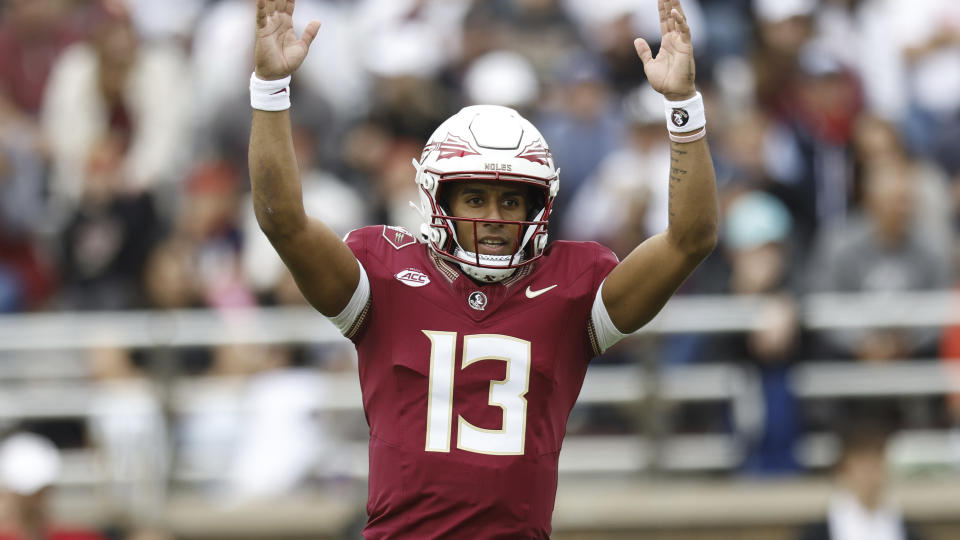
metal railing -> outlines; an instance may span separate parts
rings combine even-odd
[[[0,315],[0,353],[7,359],[0,362],[0,420],[87,417],[96,387],[83,381],[85,372],[68,352],[99,347],[132,347],[152,349],[233,344],[322,343],[345,342],[330,322],[310,308],[260,308],[234,311],[191,310]],[[716,401],[744,410],[758,406],[756,383],[737,364],[674,366],[651,373],[636,366],[591,366],[577,405],[637,404],[650,399],[650,388],[656,388],[654,399],[669,403]],[[844,362],[801,363],[792,370],[791,389],[801,399],[925,396],[960,393],[960,375],[937,359],[879,365]],[[949,290],[891,295],[823,294],[807,296],[799,302],[802,326],[811,329],[875,327],[916,327],[960,324],[960,295]],[[762,313],[770,297],[681,296],[673,298],[661,313],[637,334],[716,333],[745,331],[763,327]],[[570,438],[565,443],[563,471],[641,470],[651,467],[651,442],[644,437]],[[658,455],[670,457],[660,467],[670,470],[734,468],[742,454],[735,437],[728,434],[667,437]],[[330,386],[337,391],[322,402],[324,410],[359,410],[361,403],[355,374],[348,374]],[[829,436],[811,435],[797,451],[809,466],[821,465],[831,456]],[[170,380],[173,385],[166,394],[170,411],[177,415],[188,414],[196,404],[188,397],[201,389],[183,390],[184,381]],[[940,452],[920,452],[938,463],[952,458]],[[33,379],[30,385],[4,384],[3,380]],[[590,445],[591,451],[579,452],[581,444]],[[947,448],[940,440],[930,447]]]

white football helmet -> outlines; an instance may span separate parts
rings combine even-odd
[[[420,205],[410,204],[418,209],[423,219],[418,236],[439,255],[458,264],[466,274],[479,281],[496,282],[510,276],[520,267],[530,263],[542,255],[547,243],[547,226],[552,204],[559,190],[558,172],[548,147],[539,131],[513,109],[492,105],[476,105],[466,107],[442,123],[435,131],[424,148],[419,162],[413,162],[417,172],[415,179],[420,191]],[[533,206],[525,221],[516,221],[455,217],[441,203],[443,198],[437,196],[446,184],[463,181],[489,181],[519,183],[533,188]],[[516,253],[510,255],[496,255],[480,254],[475,235],[474,246],[462,246],[456,235],[455,221],[472,222],[474,227],[484,223],[519,225]]]

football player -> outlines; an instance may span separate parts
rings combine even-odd
[[[252,131],[248,155],[257,220],[312,305],[337,325],[357,347],[363,403],[370,431],[367,538],[548,538],[557,486],[557,465],[567,418],[579,392],[590,359],[650,320],[717,242],[717,203],[714,172],[706,141],[703,102],[694,85],[694,61],[689,29],[678,0],[659,0],[662,45],[656,58],[642,38],[634,43],[651,85],[665,97],[665,113],[673,156],[669,176],[669,228],[642,243],[620,263],[610,250],[591,242],[547,242],[548,218],[560,184],[549,146],[535,127],[510,108],[482,105],[465,108],[437,127],[414,166],[423,223],[416,232],[389,226],[362,227],[341,240],[329,227],[305,214],[291,137],[289,82],[320,28],[313,20],[298,38],[291,27],[294,0],[258,0],[254,73],[251,77]]]

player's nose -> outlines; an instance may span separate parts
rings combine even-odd
[[[487,204],[484,210],[484,218],[494,220],[500,220],[504,219],[501,207],[498,203],[492,202],[489,204]],[[502,226],[502,224],[496,223],[486,223],[486,225],[491,226]]]

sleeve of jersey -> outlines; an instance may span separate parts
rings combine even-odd
[[[591,323],[595,336],[597,353],[600,355],[627,335],[621,332],[616,328],[611,319],[602,298],[602,292],[603,284],[602,282],[596,293],[591,311]]]
[[[594,283],[597,283],[588,325],[588,332],[595,355],[600,355],[627,335],[621,332],[616,328],[611,319],[602,298],[603,285],[607,276],[620,263],[617,257],[610,249],[595,243],[596,255],[593,265],[596,270]]]
[[[340,313],[333,317],[329,318],[344,336],[351,339],[362,325],[366,315],[370,301],[370,286],[368,277],[363,264],[358,261],[360,272],[360,278],[356,289],[347,305]]]
[[[358,334],[364,323],[370,310],[371,300],[371,289],[369,277],[364,265],[363,261],[368,259],[369,253],[367,249],[369,237],[377,233],[377,229],[373,227],[363,227],[349,232],[344,236],[343,240],[355,255],[360,269],[360,279],[346,307],[337,315],[329,318],[342,334],[351,340]]]

